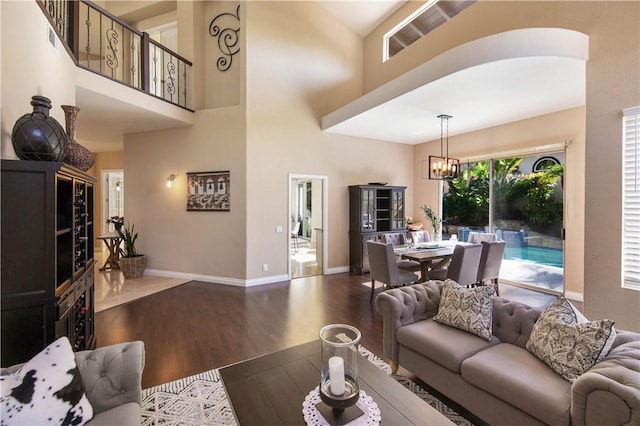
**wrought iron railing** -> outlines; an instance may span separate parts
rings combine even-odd
[[[189,110],[193,110],[193,99],[190,88],[192,77],[192,63],[149,37],[147,33],[141,32],[90,1],[86,0],[36,0],[62,39],[77,65],[91,71]]]

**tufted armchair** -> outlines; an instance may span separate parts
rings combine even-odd
[[[91,426],[114,425],[141,425],[141,397],[142,393],[141,380],[145,362],[144,343],[140,341],[135,341],[102,347],[94,350],[76,352],[75,357],[85,393],[92,406],[94,413],[93,419],[86,424]],[[18,364],[2,370],[2,374],[11,374],[17,371],[23,364]]]
[[[87,424],[91,426],[106,425],[141,425],[141,380],[145,361],[144,344],[140,341],[135,341],[102,347],[94,350],[76,352],[76,360],[85,392],[94,410],[94,418]]]

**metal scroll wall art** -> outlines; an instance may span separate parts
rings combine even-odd
[[[240,18],[239,14],[240,8],[238,4],[235,15],[227,12],[217,15],[211,22],[209,28],[210,35],[218,38],[218,48],[222,54],[217,61],[217,68],[223,72],[228,70],[232,63],[233,56],[237,54],[240,50],[238,33],[240,30]]]

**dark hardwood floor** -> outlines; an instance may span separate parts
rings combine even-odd
[[[346,273],[297,279],[287,282],[245,288],[198,282],[192,282],[122,305],[97,313],[95,318],[98,347],[126,341],[140,340],[145,343],[146,361],[142,383],[145,388],[276,351],[317,339],[320,328],[328,323],[346,323],[356,326],[362,333],[362,345],[387,361],[382,354],[382,318],[369,303],[370,286],[367,275],[353,275]],[[546,304],[554,297],[501,285],[501,296],[538,306]]]

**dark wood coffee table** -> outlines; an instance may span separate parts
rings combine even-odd
[[[226,367],[220,369],[220,373],[237,422],[241,425],[305,425],[301,407],[305,397],[319,384],[321,359],[320,352],[320,340],[298,346]],[[360,388],[373,398],[380,410],[382,419],[381,425],[452,425],[452,422],[380,369],[360,356],[358,364]]]

